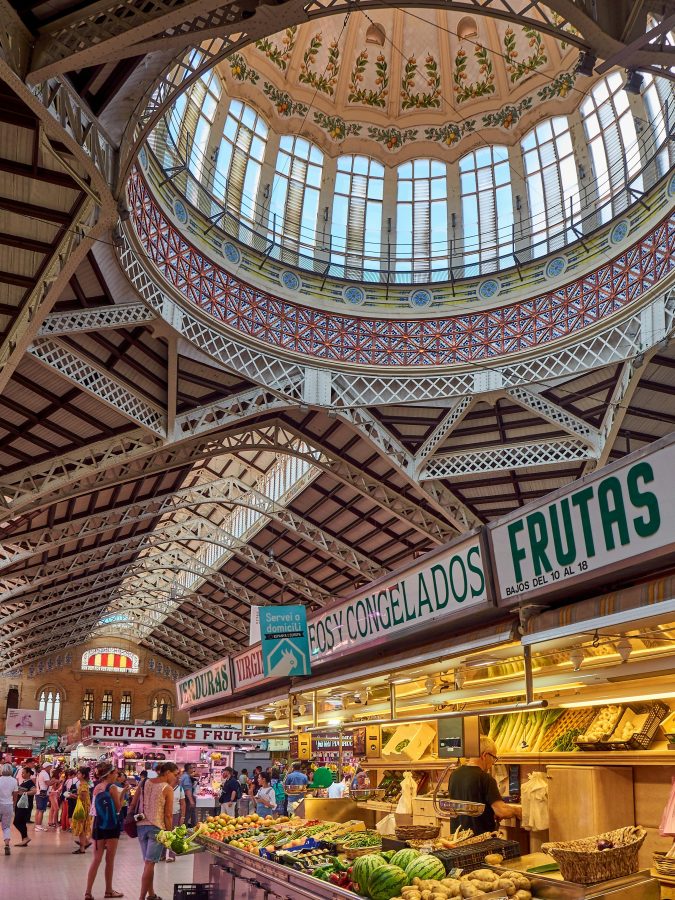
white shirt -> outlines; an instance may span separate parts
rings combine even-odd
[[[13,802],[13,793],[18,790],[18,780],[12,776],[0,776],[0,805],[11,805]]]
[[[346,789],[346,785],[342,781],[338,781],[331,784],[328,788],[328,799],[339,799],[343,798]]]
[[[48,791],[51,778],[50,770],[41,769],[37,776],[37,787],[38,791]]]
[[[173,803],[173,815],[178,815],[180,812],[180,801],[185,798],[185,793],[183,788],[179,784],[173,791],[174,796]]]

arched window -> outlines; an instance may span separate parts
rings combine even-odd
[[[419,280],[426,281],[431,271],[447,268],[448,242],[447,177],[446,164],[428,159],[418,159],[397,166],[396,244],[397,270],[419,273]]]
[[[173,698],[167,693],[162,693],[155,696],[152,702],[151,717],[153,722],[164,722],[168,724],[172,721],[173,713]]]
[[[630,107],[628,95],[623,89],[624,77],[621,72],[612,72],[603,80],[595,85],[580,108],[593,164],[600,223],[606,223],[616,214],[626,208],[635,198],[625,189],[629,187],[636,193],[643,191],[640,153],[634,119]]]
[[[82,711],[81,716],[84,721],[91,721],[94,717],[94,693],[90,690],[86,690],[83,695],[82,702]]]
[[[558,116],[542,122],[525,135],[521,143],[532,227],[533,256],[540,256],[574,239],[574,234],[569,226],[578,213],[580,208],[577,172],[568,121],[565,116]]]
[[[82,655],[81,668],[87,671],[103,671],[125,673],[137,673],[139,669],[139,659],[138,655],[120,648],[93,648],[85,650]]]
[[[113,695],[111,691],[105,691],[103,695],[102,702],[101,721],[111,721],[113,716]]]
[[[672,93],[670,84],[664,85],[661,79],[657,80],[649,73],[644,73],[645,87],[642,95],[648,119],[652,133],[653,149],[663,145],[656,158],[658,176],[664,175],[670,167],[670,157],[669,146],[667,142],[668,135],[667,114],[668,94]]]
[[[301,137],[284,135],[280,140],[270,202],[269,231],[271,235],[283,235],[286,246],[294,245],[297,250],[303,247],[310,249],[315,247],[319,200],[323,163],[323,154],[317,147]]]
[[[338,158],[332,213],[331,232],[331,262],[345,267],[347,275],[354,276],[360,274],[363,269],[379,269],[380,246],[381,240],[384,167],[381,163],[364,156],[345,155]]]
[[[470,276],[514,264],[513,254],[513,207],[510,169],[507,147],[494,145],[480,148],[465,155],[459,162],[464,244],[464,276]]]
[[[61,702],[61,693],[59,689],[54,687],[45,687],[40,692],[38,700],[38,710],[45,712],[45,728],[49,730],[56,730],[59,726]]]
[[[226,208],[236,216],[252,222],[256,219],[256,199],[258,191],[262,164],[265,152],[268,135],[268,126],[255,110],[238,100],[232,100],[228,112],[221,141],[218,149],[214,181],[214,193],[225,200]]]

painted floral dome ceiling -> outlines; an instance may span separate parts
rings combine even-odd
[[[579,104],[574,85],[578,50],[573,43],[517,24],[487,16],[469,16],[442,10],[380,9],[368,14],[356,11],[349,16],[331,16],[288,28],[231,56],[220,69],[231,94],[250,101],[285,130],[300,119],[303,131],[323,145],[368,143],[368,152],[373,153],[373,141],[391,153],[420,140],[453,147],[477,132],[492,131],[491,140],[508,141],[509,132],[516,136],[542,115],[542,103],[549,114],[566,111]]]

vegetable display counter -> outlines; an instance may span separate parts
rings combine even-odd
[[[215,887],[210,900],[356,900],[357,895],[351,891],[288,867],[205,838],[206,852],[197,854],[194,859],[194,882],[199,883],[212,883]],[[533,887],[532,898],[538,900],[659,900],[659,884],[648,872],[641,872],[631,876],[591,886],[572,884],[550,875],[529,876]],[[509,863],[509,870],[525,872],[527,868],[541,860],[541,854],[514,860]],[[498,891],[480,895],[480,900],[511,900],[507,893]]]

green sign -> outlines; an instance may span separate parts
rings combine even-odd
[[[260,625],[263,668],[265,677],[289,677],[307,675],[311,673],[310,655],[307,629],[306,608],[300,604],[287,606],[265,606],[260,608]]]
[[[57,749],[59,745],[59,736],[55,734],[47,735],[46,749]]]
[[[605,468],[514,517],[509,517],[490,529],[499,596],[503,600],[549,592],[557,586],[577,583],[606,570],[617,572],[644,559],[646,554],[660,551],[675,541],[675,442],[668,443],[634,455],[632,459]]]

